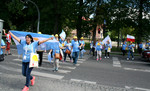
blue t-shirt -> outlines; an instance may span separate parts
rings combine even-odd
[[[126,50],[127,45],[125,44],[122,45],[122,50]]]
[[[129,45],[128,48],[129,50],[133,50],[131,49],[135,46],[133,44],[131,45]]]
[[[79,48],[79,42],[78,41],[74,41],[72,44],[73,50],[73,52],[77,52],[80,51]]]
[[[4,43],[3,39],[1,39],[1,47],[3,46],[5,46],[5,41]],[[3,54],[3,49],[1,48],[1,50],[0,54]]]
[[[108,50],[109,47],[111,47],[110,44],[105,44],[105,50]]]
[[[80,40],[79,41],[80,46],[82,43],[84,46],[85,42]]]
[[[97,51],[101,51],[102,50],[102,46],[101,42],[97,42],[96,45],[96,49]]]
[[[70,42],[73,43],[75,41],[73,40]]]
[[[139,48],[143,48],[143,44],[139,44]]]
[[[38,46],[38,42],[36,41],[37,42],[32,42],[32,43],[28,45],[26,42],[26,41],[21,40],[20,44],[23,46],[23,62],[30,62],[30,55],[31,53],[35,53]]]
[[[72,44],[70,43],[66,43],[65,46],[66,46],[65,50],[66,52],[66,49],[71,50],[71,48]]]
[[[53,55],[56,53],[60,53],[60,47],[62,47],[62,44],[59,43],[59,47],[55,49],[53,49]]]

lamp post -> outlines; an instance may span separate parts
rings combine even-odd
[[[38,7],[35,2],[34,2],[30,0],[21,0],[21,2],[25,3],[29,2],[35,5],[36,8],[38,13],[38,17],[37,30],[37,34],[39,31],[40,19],[40,12]]]
[[[0,19],[0,55],[1,53],[1,44],[2,34],[3,30],[2,32],[3,27],[3,23],[4,21]]]

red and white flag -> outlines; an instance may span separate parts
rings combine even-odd
[[[130,41],[135,42],[135,37],[127,34],[127,41]]]

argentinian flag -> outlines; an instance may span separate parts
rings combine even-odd
[[[41,41],[54,36],[50,35],[42,34],[40,34],[28,32],[16,31],[10,30],[10,32],[14,34],[16,36],[22,40],[25,40],[25,36],[28,34],[29,34],[33,37],[34,41]],[[42,51],[46,50],[55,49],[59,49],[59,42],[55,39],[51,40],[50,40],[40,45],[39,45],[38,49],[40,46],[40,50],[44,50]],[[21,55],[23,52],[23,48],[21,44],[13,38],[14,41],[16,45],[18,50],[18,54]]]

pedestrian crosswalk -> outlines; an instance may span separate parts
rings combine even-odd
[[[56,72],[51,71],[53,70],[53,61],[51,61],[51,64],[48,60],[47,54],[45,53],[44,52],[42,66],[37,68],[34,68],[33,72],[32,70],[32,75],[43,77],[51,78],[56,79],[63,79],[64,77],[64,76],[68,74],[74,70],[79,66],[87,60],[85,59],[80,59],[79,58],[78,63],[75,67],[72,62],[71,63],[69,58],[67,58],[66,62],[62,62],[62,61],[59,62],[60,66],[59,65],[59,70],[60,71]],[[6,57],[4,62],[1,64],[0,65],[0,73],[2,72],[1,70],[4,70],[14,72],[21,73],[22,61],[22,56],[17,55],[13,54],[14,55],[8,56]],[[10,60],[11,56],[12,58],[10,62]],[[87,58],[86,56],[85,58]]]

